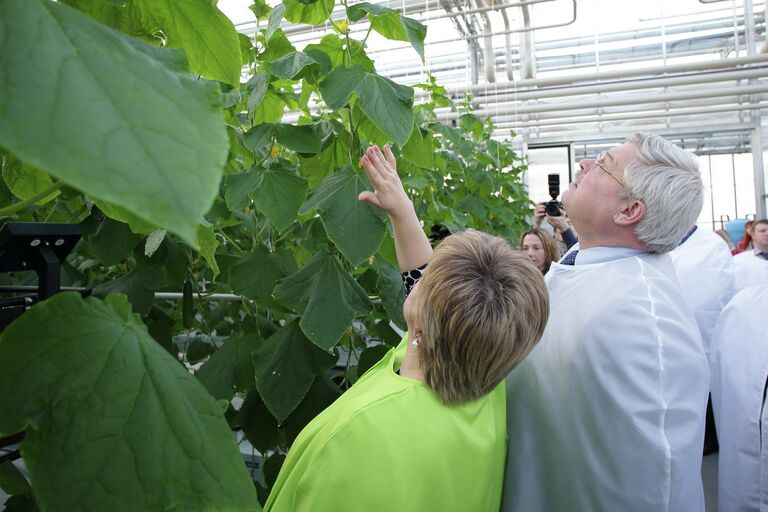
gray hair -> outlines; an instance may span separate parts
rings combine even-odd
[[[638,146],[638,157],[624,169],[624,189],[621,193],[622,199],[635,199],[643,202],[646,206],[646,213],[634,230],[639,241],[645,245],[648,251],[656,253],[666,253],[676,248],[681,240],[696,222],[703,205],[703,186],[696,158],[691,154],[657,135],[634,133],[628,137],[627,141]]]

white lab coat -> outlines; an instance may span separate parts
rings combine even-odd
[[[712,402],[719,442],[718,496],[720,512],[768,511],[768,414],[765,410],[763,396],[768,374],[768,286],[748,288],[739,292],[722,312],[714,333],[711,356]]]
[[[527,358],[507,377],[508,423],[508,451],[502,511],[512,512],[559,512],[704,511],[704,500],[700,470],[709,379],[708,364],[693,315],[682,299],[669,255],[642,254],[604,263],[569,266],[554,263],[546,276],[551,298],[550,318],[542,339]]]
[[[733,258],[734,262],[735,278],[736,291],[742,290],[748,287],[755,286],[763,286],[768,285],[768,261],[760,257],[756,256],[755,250],[752,249],[738,254]]]
[[[709,354],[712,333],[719,314],[731,299],[734,293],[734,270],[733,257],[725,241],[711,231],[699,228],[682,244],[670,253],[683,296],[693,312],[699,328],[705,353]]]

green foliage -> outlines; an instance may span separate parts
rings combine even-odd
[[[0,384],[5,391],[0,402],[0,435],[5,436],[27,429],[22,451],[33,484],[35,498],[42,509],[56,511],[91,509],[126,511],[180,508],[186,510],[229,509],[256,510],[256,496],[217,404],[185,369],[152,339],[123,296],[113,295],[105,302],[93,299],[84,300],[72,292],[60,294],[32,308],[0,336]]]
[[[433,80],[416,86],[429,94],[428,102],[413,106],[414,91],[377,74],[363,42],[350,39],[346,21],[316,43],[297,50],[279,27],[283,18],[295,23],[327,23],[335,0],[287,0],[273,9],[260,0],[251,7],[263,27],[252,39],[237,34],[210,0],[159,2],[147,0],[7,0],[0,3],[0,172],[0,219],[80,223],[86,236],[63,266],[63,284],[93,288],[97,300],[61,295],[34,307],[0,336],[0,389],[9,390],[0,401],[0,435],[27,429],[23,452],[29,466],[33,494],[41,509],[256,509],[258,505],[227,427],[240,431],[267,459],[270,483],[284,453],[303,427],[399,340],[389,323],[406,328],[402,312],[404,293],[386,217],[356,197],[371,186],[357,161],[368,143],[393,143],[399,172],[428,234],[473,228],[516,239],[531,208],[519,175],[526,168],[507,143],[491,139],[492,125],[453,101]],[[345,8],[349,22],[366,23],[385,37],[410,42],[423,58],[424,26],[388,8],[362,2]],[[33,498],[7,468],[0,468],[0,485],[14,486],[14,506],[30,508]],[[435,122],[436,107],[451,107],[462,115],[453,127]],[[241,302],[204,301],[209,293],[236,293]],[[155,300],[155,292],[183,292],[177,301]],[[299,114],[296,123],[282,122],[287,110]],[[7,279],[27,285],[28,274]],[[201,363],[193,379],[189,373],[191,363]],[[41,465],[43,453],[56,463]],[[151,442],[163,438],[161,451]]]

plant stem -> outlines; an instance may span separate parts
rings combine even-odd
[[[353,57],[354,58],[361,51],[362,51],[372,30],[372,21],[371,21],[367,32],[363,40],[357,50],[350,57],[350,64]]]
[[[63,182],[59,181],[54,183],[43,191],[34,196],[9,206],[4,208],[0,208],[0,218],[9,217],[23,210],[39,201],[64,186]]]
[[[335,22],[332,18],[331,14],[328,10],[327,6],[325,4],[324,0],[320,0],[323,10],[326,15],[328,20],[331,24],[335,31],[341,34],[347,35],[349,31],[343,31]],[[346,9],[346,2],[345,4],[344,3]]]

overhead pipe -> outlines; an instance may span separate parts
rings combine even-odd
[[[617,114],[597,114],[589,116],[580,116],[553,118],[543,120],[520,122],[506,120],[508,116],[503,116],[494,118],[494,127],[499,128],[533,128],[543,126],[552,126],[595,123],[602,122],[608,123],[618,121],[672,117],[704,115],[715,113],[722,113],[768,109],[768,102],[760,104],[730,105],[715,107],[684,109],[674,109],[650,112],[636,112]]]
[[[492,83],[496,81],[495,74],[495,60],[492,35],[493,31],[490,18],[487,11],[482,11],[481,16],[483,23],[482,29],[483,47],[483,63],[485,78],[488,83]],[[485,3],[485,0],[473,0],[473,3],[480,9],[488,7]]]
[[[620,92],[633,90],[696,84],[743,80],[747,79],[768,77],[768,67],[763,66],[756,68],[750,68],[742,70],[715,72],[707,74],[697,74],[654,79],[650,78],[628,81],[616,81],[611,83],[576,86],[567,89],[557,88],[521,91],[517,93],[509,93],[489,96],[494,104],[504,104],[517,101],[531,100],[613,92]],[[482,96],[478,95],[473,98],[478,104],[485,103]]]
[[[650,99],[645,95],[615,99],[603,99],[596,101],[577,103],[570,102],[564,103],[535,104],[531,105],[501,109],[486,110],[480,109],[473,112],[477,116],[488,116],[508,114],[517,115],[547,112],[576,110],[590,108],[601,108],[613,106],[621,106],[645,103],[655,103],[727,96],[737,96],[751,94],[759,94],[768,92],[768,85],[755,85],[726,89],[720,88],[678,93],[667,93],[655,95]],[[437,113],[437,119],[441,121],[449,121],[457,118],[460,113],[452,112]]]
[[[521,80],[535,79],[535,52],[532,35],[530,14],[528,5],[522,7],[523,22],[524,26],[521,32],[521,48],[520,52],[521,58]],[[574,22],[575,20],[575,10],[576,0],[573,0],[574,10]],[[509,32],[508,28],[505,32]]]
[[[508,81],[514,81],[513,69],[512,56],[511,33],[505,33],[505,68]],[[508,15],[506,9],[502,8],[500,12],[504,23],[505,31],[509,32],[510,26]]]
[[[768,62],[768,55],[756,55],[756,56],[671,65],[624,70],[605,71],[575,75],[527,80],[521,80],[515,83],[500,83],[493,88],[498,90],[511,89],[519,89],[560,85],[570,85],[581,82],[598,81],[609,79],[620,79],[648,75],[668,74],[711,70],[744,65]],[[486,90],[486,85],[473,85],[467,86],[447,87],[449,94],[459,94],[467,92],[474,93]]]

